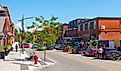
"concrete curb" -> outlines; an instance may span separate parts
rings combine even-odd
[[[56,62],[53,60],[49,58],[46,58],[52,62],[44,62],[48,65],[44,65],[40,67],[43,68],[44,68],[56,65]]]

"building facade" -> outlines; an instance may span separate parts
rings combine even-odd
[[[104,43],[107,47],[110,46],[114,47],[116,45],[118,47],[120,46],[121,34],[121,18],[111,17],[96,17],[98,18],[91,19],[82,23],[79,25],[78,26],[78,30],[77,34],[79,38],[80,36],[84,41],[88,41],[92,39],[91,38],[95,37],[99,42]],[[113,44],[115,45],[112,45]]]
[[[12,45],[14,42],[14,25],[11,21],[11,20],[8,8],[6,7],[0,6],[0,47],[2,47],[9,44]]]
[[[79,24],[88,20],[90,19],[79,18],[81,19],[76,19],[69,22],[68,29],[65,30],[65,37],[77,37],[78,26]]]

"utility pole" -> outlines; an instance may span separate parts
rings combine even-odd
[[[22,54],[24,54],[23,44],[23,40],[22,36],[23,36],[25,30],[24,29],[24,20],[34,18],[36,17],[30,17],[24,18],[24,14],[22,17],[23,18],[17,21],[21,21],[22,32],[21,35],[21,42]]]
[[[23,45],[23,38],[22,38],[24,31],[24,16],[23,14],[21,21],[22,26],[21,24],[22,28],[22,32],[21,37],[21,42],[22,54],[24,54]]]

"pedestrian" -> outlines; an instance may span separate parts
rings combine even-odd
[[[80,47],[83,48],[84,44],[81,40],[80,45]]]
[[[16,43],[15,49],[16,47],[16,53],[18,50],[18,45]]]
[[[98,58],[102,58],[103,57],[102,53],[103,55],[103,49],[101,45],[98,50]]]

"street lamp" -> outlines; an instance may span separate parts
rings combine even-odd
[[[17,21],[21,21],[22,32],[21,37],[21,42],[22,54],[24,54],[24,52],[22,42],[23,39],[22,38],[23,34],[25,30],[24,29],[24,20],[31,19],[32,18],[36,18],[34,17],[30,17],[24,18],[24,14],[22,17],[23,18]]]

